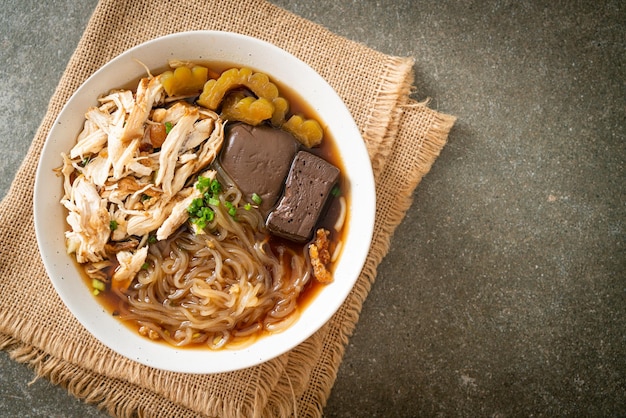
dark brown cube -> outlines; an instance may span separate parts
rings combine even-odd
[[[318,156],[301,150],[296,156],[292,164],[286,181],[284,193],[277,206],[270,214],[267,221],[267,226],[272,233],[297,242],[303,242],[311,238],[314,228],[317,223],[332,189],[339,177],[339,169]]]

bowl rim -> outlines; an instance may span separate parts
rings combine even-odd
[[[168,371],[200,374],[221,373],[251,367],[280,356],[303,342],[324,326],[340,308],[354,287],[366,260],[373,237],[376,201],[373,171],[364,141],[356,124],[344,102],[326,80],[302,60],[273,44],[253,37],[232,32],[203,30],[174,33],[149,40],[126,50],[102,66],[83,82],[62,107],[45,140],[37,167],[33,199],[34,221],[38,247],[48,277],[60,298],[72,314],[92,336],[118,354],[144,365]],[[146,72],[135,60],[142,61],[149,69],[157,68],[152,62],[160,61],[163,68],[169,58],[230,62],[238,66],[249,66],[262,72],[268,68],[278,68],[274,73],[267,71],[270,77],[300,93],[293,85],[294,74],[302,74],[306,82],[301,95],[331,129],[351,186],[350,219],[345,247],[335,270],[335,282],[323,289],[302,311],[299,318],[284,331],[262,337],[247,347],[220,350],[177,348],[142,337],[108,313],[105,309],[91,294],[71,257],[65,253],[64,236],[58,236],[59,225],[50,226],[50,214],[59,212],[60,204],[56,198],[62,196],[62,179],[51,179],[50,170],[61,165],[60,149],[67,152],[76,139],[79,130],[75,130],[78,119],[82,128],[86,103],[94,103],[99,95],[106,92],[102,87],[118,88],[125,83],[109,84],[114,80],[118,80],[121,70],[136,65],[136,76],[124,74],[128,81],[135,80]],[[210,58],[201,55],[194,59],[189,51],[198,51],[197,41],[209,46]],[[87,298],[76,298],[77,289],[76,280],[83,284]],[[65,229],[65,214],[59,224]],[[288,66],[293,71],[280,70],[281,66]],[[58,182],[57,192],[50,185]],[[342,134],[341,145],[337,134]],[[259,65],[246,65],[248,61]],[[277,61],[268,64],[269,58]],[[327,290],[334,285],[333,292]]]

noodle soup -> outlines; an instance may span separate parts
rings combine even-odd
[[[87,109],[85,125],[72,149],[63,154],[64,195],[61,201],[67,211],[66,248],[75,258],[92,292],[111,314],[146,338],[179,347],[205,347],[212,350],[249,344],[262,335],[283,331],[297,320],[301,311],[323,286],[332,286],[334,266],[341,252],[347,226],[350,189],[333,139],[312,111],[294,92],[273,82],[266,75],[248,69],[193,62],[173,62],[172,69],[140,80],[135,90],[113,90],[100,98],[98,107]],[[278,168],[272,154],[256,162],[258,171],[240,174],[234,162],[243,155],[258,157],[269,146],[279,146],[277,154],[292,152]],[[282,169],[282,183],[267,188],[258,179],[274,177]],[[276,140],[276,135],[293,139]],[[247,149],[256,140],[257,148]],[[311,226],[303,232],[302,224]]]

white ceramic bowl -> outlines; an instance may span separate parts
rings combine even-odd
[[[349,112],[340,98],[325,80],[305,63],[279,48],[263,41],[234,33],[207,31],[194,31],[174,34],[149,41],[125,52],[108,63],[92,75],[74,94],[60,113],[50,132],[43,149],[36,177],[34,200],[35,229],[42,259],[54,287],[70,311],[91,334],[114,351],[130,359],[151,367],[177,372],[198,373],[215,373],[235,370],[259,364],[284,353],[305,340],[326,323],[342,304],[357,280],[368,252],[373,231],[375,208],[374,182],[370,162],[361,136]],[[285,331],[262,338],[245,348],[214,351],[206,349],[179,349],[141,337],[107,312],[90,292],[70,256],[66,254],[64,240],[66,210],[59,203],[62,196],[62,178],[54,175],[53,170],[62,164],[61,153],[70,150],[83,125],[85,109],[96,104],[97,97],[113,88],[119,88],[146,74],[136,59],[152,69],[162,68],[173,59],[228,62],[238,66],[248,66],[265,73],[296,91],[308,102],[334,135],[352,191],[347,240],[334,274],[335,282],[326,286],[302,313],[299,319]]]

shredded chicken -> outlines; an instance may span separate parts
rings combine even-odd
[[[137,89],[135,101],[126,122],[121,140],[122,144],[127,144],[134,140],[142,137],[146,121],[153,106],[163,99],[164,91],[160,81],[160,77],[154,77],[150,78],[142,78]]]
[[[136,273],[140,271],[146,259],[147,255],[148,247],[143,247],[134,253],[130,251],[120,251],[115,255],[119,263],[119,266],[112,278],[112,283],[117,287],[127,288],[130,281],[134,277]]]
[[[171,196],[178,191],[172,189],[172,182],[179,157],[179,152],[185,139],[194,127],[194,123],[198,118],[199,114],[196,108],[191,109],[187,109],[185,113],[179,120],[169,133],[161,149],[159,161],[160,167],[155,181],[156,185],[161,185],[165,193]]]
[[[162,240],[167,238],[179,227],[185,222],[186,222],[189,216],[187,209],[190,205],[193,199],[202,197],[202,193],[197,189],[193,188],[192,192],[189,196],[178,202],[172,207],[170,215],[167,218],[157,230],[156,236],[157,240]]]
[[[104,255],[104,249],[109,237],[109,216],[106,206],[106,201],[99,196],[95,186],[87,181],[83,176],[79,176],[74,182],[69,199],[64,199],[62,202],[69,212],[66,220],[72,229],[66,233],[68,252],[75,252],[79,263],[90,261],[100,261]]]
[[[149,235],[161,241],[169,236],[188,219],[187,208],[193,199],[201,196],[190,180],[212,163],[220,149],[224,138],[223,122],[217,114],[182,101],[175,102],[163,107],[165,94],[158,76],[141,79],[136,94],[129,90],[115,90],[100,98],[98,106],[87,110],[83,128],[68,155],[62,153],[63,165],[59,171],[64,177],[64,195],[61,202],[68,210],[67,221],[71,229],[66,232],[66,245],[68,253],[75,253],[78,263],[99,263],[115,254],[119,265],[113,277],[123,288],[130,277],[134,277],[146,261]],[[158,126],[163,136],[166,122],[172,128],[161,143],[150,137],[151,126]],[[215,178],[215,172],[208,170],[201,175]]]

